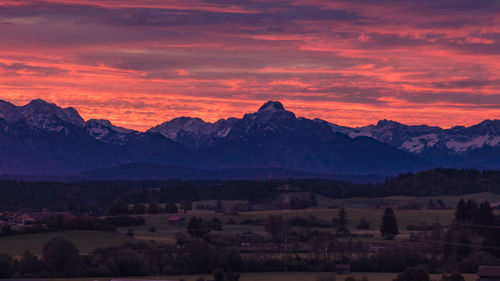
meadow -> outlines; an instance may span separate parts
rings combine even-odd
[[[223,230],[212,233],[241,233],[247,231],[251,231],[258,234],[265,234],[264,227],[260,225],[243,225],[238,222],[248,219],[266,220],[269,216],[306,217],[315,216],[316,218],[330,221],[338,215],[339,208],[327,208],[327,206],[342,206],[346,208],[350,231],[360,234],[372,234],[374,238],[364,238],[374,242],[384,243],[379,234],[379,230],[383,209],[374,207],[382,205],[397,205],[415,201],[424,203],[431,199],[435,200],[441,199],[450,207],[455,205],[460,198],[471,198],[477,201],[488,200],[492,202],[500,201],[500,195],[488,193],[481,193],[464,196],[414,197],[358,198],[332,200],[318,195],[318,207],[300,210],[270,210],[241,212],[236,216],[205,210],[192,210],[185,214],[178,214],[189,220],[193,215],[208,220],[216,217],[223,222]],[[44,244],[53,236],[62,235],[73,241],[82,254],[89,253],[98,247],[117,246],[134,240],[124,234],[132,230],[135,240],[151,240],[173,243],[178,233],[185,232],[186,226],[173,226],[168,223],[169,214],[157,214],[155,215],[145,215],[146,224],[141,226],[118,228],[117,233],[105,232],[72,230],[20,235],[7,237],[0,237],[0,252],[5,252],[15,256],[20,256],[24,250],[28,249],[38,256],[41,252]],[[391,243],[397,243],[408,238],[411,231],[407,230],[408,225],[416,225],[424,222],[428,224],[438,222],[444,225],[448,225],[452,222],[454,215],[454,210],[450,209],[440,210],[422,210],[394,210],[401,234]],[[357,230],[358,221],[363,217],[370,223],[370,230]],[[244,203],[240,201],[222,201],[223,206],[228,208],[237,203]],[[216,201],[193,202],[193,206],[200,204],[205,204],[215,205]],[[312,228],[322,230],[335,230],[330,228]],[[234,220],[237,224],[226,224],[230,220]],[[300,231],[302,227],[295,227],[292,229]],[[154,225],[155,232],[148,231]]]
[[[60,235],[64,236],[73,241],[82,254],[92,252],[95,248],[99,247],[118,246],[134,240],[126,236],[109,232],[93,231],[69,230],[67,231],[59,231],[29,234],[4,237],[0,237],[0,252],[4,252],[9,253],[12,257],[17,257],[21,256],[24,250],[28,249],[36,255],[40,255],[45,244],[52,237]]]

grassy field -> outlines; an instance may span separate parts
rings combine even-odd
[[[324,219],[329,221],[338,215],[338,209],[314,209],[297,210],[293,211],[262,211],[240,212],[238,216],[232,216],[201,210],[193,210],[183,216],[188,220],[194,216],[201,217],[209,220],[216,216],[225,224],[230,219],[240,222],[246,219],[258,219],[265,220],[271,215],[282,216],[286,215],[290,218],[295,216],[308,217],[312,215],[320,219]],[[169,225],[167,220],[171,216],[167,214],[160,214],[156,215],[146,215],[146,225],[142,226],[132,227],[136,238],[143,240],[155,240],[165,242],[173,242],[177,233],[185,231],[185,227],[175,226]],[[401,234],[398,238],[402,239],[407,238],[410,232],[406,230],[408,225],[413,224],[418,224],[424,222],[431,224],[437,221],[443,224],[447,224],[451,223],[454,215],[454,210],[395,210]],[[372,234],[378,237],[381,218],[383,213],[383,209],[351,208],[346,208],[350,228],[352,232]],[[259,225],[232,225],[224,224],[224,229],[218,233],[239,233],[250,230],[259,234],[265,234],[263,226]],[[370,222],[371,226],[369,230],[356,230],[357,225],[361,217],[365,218]],[[148,232],[148,226],[154,226],[157,232]],[[125,233],[129,228],[120,228],[120,232]],[[335,229],[321,228],[323,230],[333,230]],[[301,230],[297,226],[295,230]]]
[[[97,247],[114,246],[122,244],[133,240],[123,234],[128,231],[129,227],[124,227],[118,229],[119,235],[107,232],[85,231],[71,231],[31,234],[8,237],[0,237],[0,252],[6,252],[15,256],[20,256],[25,249],[29,249],[36,254],[40,254],[43,246],[50,238],[56,235],[64,235],[74,242],[81,253],[89,253]],[[320,206],[336,205],[346,207],[350,230],[357,233],[373,234],[374,238],[369,239],[374,242],[381,242],[378,231],[383,211],[369,206],[377,206],[383,203],[389,205],[395,205],[411,201],[426,203],[431,197],[402,197],[404,196],[381,198],[356,198],[341,200],[333,200],[319,196],[317,197]],[[246,219],[258,219],[265,220],[271,215],[286,215],[290,218],[295,216],[308,217],[312,215],[320,219],[330,220],[338,215],[338,209],[330,209],[322,207],[291,211],[262,211],[242,212],[237,216],[231,216],[204,210],[193,210],[183,215],[188,221],[193,215],[209,220],[216,216],[224,223],[222,231],[213,233],[239,233],[251,230],[259,234],[265,234],[263,227],[259,225],[229,225],[225,223],[230,219],[240,222]],[[147,225],[131,227],[137,240],[155,240],[161,242],[174,242],[177,233],[185,231],[185,227],[168,225],[169,214],[160,214],[156,215],[145,215]],[[408,225],[425,222],[430,224],[438,221],[442,224],[446,225],[452,222],[454,210],[395,210],[401,234],[395,239],[395,243],[408,238],[410,231],[406,230]],[[500,200],[500,196],[488,193],[481,193],[464,196],[448,196],[432,197],[433,200],[442,199],[447,205],[452,206],[461,198],[469,198],[481,201],[488,199],[491,203]],[[357,230],[356,227],[361,217],[366,218],[372,227],[368,230]],[[245,202],[239,201],[222,201],[224,207],[229,208],[235,204]],[[216,201],[203,201],[192,204],[206,204],[215,205]],[[156,232],[148,232],[150,226],[156,227]],[[333,230],[335,229],[321,228],[321,230]],[[301,230],[297,226],[294,230]]]
[[[327,208],[327,206],[344,206],[347,212],[350,231],[362,234],[373,234],[379,240],[379,229],[383,210],[375,207],[382,205],[403,205],[409,202],[415,202],[425,206],[430,199],[436,201],[441,198],[447,206],[452,207],[462,198],[467,199],[474,199],[477,203],[488,199],[491,203],[500,201],[500,195],[489,193],[479,193],[470,195],[458,196],[414,197],[399,196],[380,198],[363,198],[341,199],[332,200],[318,195],[317,199],[319,207],[302,210],[285,211],[275,210],[240,212],[238,216],[231,216],[204,210],[194,210],[182,215],[188,220],[194,216],[200,217],[209,220],[217,216],[224,224],[224,229],[218,233],[240,233],[249,230],[259,234],[265,234],[262,225],[231,225],[225,224],[230,218],[239,223],[246,219],[258,219],[265,220],[271,215],[282,216],[286,215],[290,218],[295,216],[306,217],[312,216],[329,221],[338,215],[338,209]],[[407,239],[411,231],[406,230],[408,226],[423,223],[431,224],[438,222],[444,225],[448,225],[452,222],[454,215],[454,210],[427,210],[395,210],[398,223],[401,234],[396,238],[395,242]],[[132,228],[137,239],[146,240],[155,240],[165,242],[173,242],[177,233],[185,231],[185,227],[173,226],[169,225],[167,221],[170,215],[166,214],[146,215],[146,225]],[[357,226],[361,217],[368,220],[371,226],[369,230],[356,230]],[[245,201],[221,201],[224,207],[229,208],[235,204]],[[205,204],[215,205],[217,201],[199,201],[192,205]],[[148,232],[148,226],[155,226],[156,232]],[[120,228],[121,233],[125,233],[128,228]],[[320,230],[333,230],[325,227]]]
[[[58,235],[64,236],[73,241],[81,253],[89,253],[98,247],[115,246],[121,245],[132,240],[132,239],[125,236],[106,232],[90,231],[81,231],[74,230],[70,231],[66,231],[50,232],[31,234],[3,237],[0,238],[0,252],[6,252],[13,256],[21,256],[25,249],[28,249],[36,255],[40,255],[44,244],[51,238]]]
[[[302,272],[277,272],[275,273],[254,273],[242,274],[240,281],[315,281],[317,277],[324,273]],[[396,277],[396,273],[369,273],[365,274],[361,273],[354,273],[353,276],[358,277],[364,276],[368,277],[370,281],[391,281]],[[178,280],[182,278],[187,281],[195,281],[198,277],[203,277],[207,280],[212,277],[208,275],[193,275],[191,276],[169,276],[147,277],[137,277],[134,279],[165,280]],[[102,281],[107,281],[112,278],[85,278],[63,279],[49,279],[56,281],[91,281],[95,280]],[[466,281],[475,281],[478,275],[470,274],[468,275],[464,275]],[[338,275],[336,279],[338,281],[342,281],[349,275]],[[431,275],[432,280],[439,280],[440,275]]]
[[[500,194],[499,194],[485,192],[473,194],[456,196],[442,196],[420,197],[396,196],[377,198],[360,198],[338,199],[321,198],[321,201],[318,196],[318,203],[326,207],[326,206],[330,205],[343,206],[347,208],[375,208],[381,205],[389,206],[394,205],[402,205],[409,202],[414,202],[426,206],[431,199],[435,202],[440,199],[445,203],[445,205],[451,208],[455,208],[456,205],[461,198],[466,199],[472,199],[477,202],[488,201],[492,204],[493,203],[500,202]]]

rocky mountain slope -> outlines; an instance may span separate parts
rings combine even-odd
[[[183,166],[197,169],[280,168],[326,174],[375,174],[388,175],[440,166],[488,168],[500,168],[500,120],[486,120],[475,126],[446,129],[424,125],[410,126],[387,120],[380,121],[375,125],[357,128],[344,127],[322,120],[297,117],[279,102],[267,101],[257,112],[245,114],[242,118],[229,118],[210,123],[198,118],[179,117],[142,132],[119,127],[106,120],[93,119],[85,121],[74,108],[65,108],[40,100],[34,100],[27,105],[17,106],[5,101],[0,101],[0,173],[29,174],[64,174],[128,163],[143,162]]]

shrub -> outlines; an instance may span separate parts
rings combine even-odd
[[[351,276],[347,276],[345,279],[345,281],[356,281],[356,278],[354,276],[350,275]]]
[[[443,274],[441,277],[440,281],[465,281],[465,280],[462,274],[456,271],[449,274]]]
[[[78,249],[76,247],[73,242],[66,238],[61,236],[56,236],[49,240],[44,246],[42,252],[42,257],[44,262],[50,270],[65,276],[73,276],[77,274],[80,268],[81,262]]]
[[[5,253],[0,253],[0,278],[9,278],[13,275],[15,270],[13,260],[11,256]]]
[[[428,273],[424,268],[420,267],[407,267],[404,272],[398,274],[395,280],[393,281],[430,281],[430,277]]]

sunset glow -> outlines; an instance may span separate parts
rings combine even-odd
[[[500,119],[500,1],[442,1],[300,0],[266,1],[257,0],[229,1],[126,1],[110,0],[102,1],[68,0],[40,1],[0,0],[0,98],[20,106],[37,97],[63,106],[74,106],[85,119],[103,118],[121,126],[142,130],[179,116],[202,117],[206,122],[256,111],[265,100],[280,100],[287,109],[307,118],[321,118],[340,125],[361,126],[375,123],[380,119],[390,119],[409,124],[425,124],[445,127],[474,124],[486,119]]]

